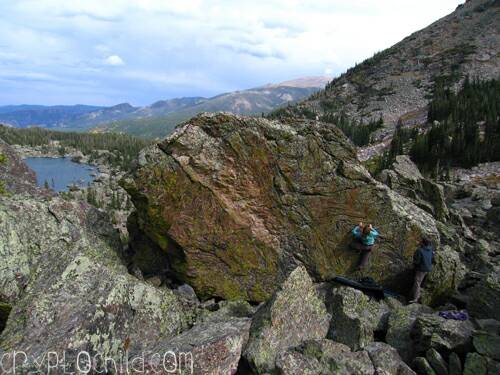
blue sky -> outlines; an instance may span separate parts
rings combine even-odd
[[[449,0],[307,0],[256,0],[250,1],[218,0],[0,0],[0,104],[85,104],[108,105],[125,102],[137,105],[149,104],[157,100],[185,96],[207,96],[305,76],[338,75],[354,64],[389,46],[451,12],[463,1]]]

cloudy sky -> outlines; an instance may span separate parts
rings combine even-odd
[[[87,104],[110,105],[122,102],[143,105],[162,99],[184,96],[209,96],[221,93],[304,76],[338,75],[352,65],[397,42],[404,37],[454,10],[461,0],[222,0],[0,0],[0,104]]]

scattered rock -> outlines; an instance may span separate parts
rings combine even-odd
[[[405,155],[397,155],[390,169],[383,170],[377,178],[384,183],[397,192],[410,199],[418,206],[434,215],[438,220],[445,221],[449,218],[449,211],[445,201],[443,186],[423,177],[418,168],[411,160],[409,156]]]
[[[493,332],[484,332],[480,331],[474,333],[473,338],[473,345],[477,352],[482,355],[496,360],[500,361],[500,336],[499,336]]]
[[[412,361],[412,366],[416,371],[418,375],[437,375],[436,373],[432,368],[427,360],[423,357],[417,357]]]
[[[158,276],[153,276],[153,277],[146,279],[146,282],[156,287],[160,287],[162,285],[162,281],[160,277]]]
[[[374,331],[381,327],[381,323],[383,316],[387,311],[382,308],[381,304],[365,295],[362,291],[350,287],[343,286],[333,289],[331,303],[328,307],[332,317],[329,334],[328,337],[334,341],[348,345],[353,350],[357,350],[364,347],[374,340]]]
[[[486,358],[477,353],[468,353],[465,361],[463,375],[488,375],[488,362]]]
[[[369,355],[375,368],[375,373],[380,374],[393,375],[414,374],[414,372],[403,362],[396,349],[395,349],[389,345],[382,342],[372,342],[365,347],[365,349]]]
[[[462,375],[462,364],[459,356],[454,352],[451,352],[448,359],[449,364],[448,367],[449,371],[449,375]]]
[[[176,288],[173,292],[180,296],[181,296],[185,299],[190,300],[194,302],[199,302],[195,292],[193,288],[187,284],[183,284]]]
[[[149,350],[145,357],[149,359],[145,367],[152,373],[171,373],[194,374],[235,374],[240,360],[242,351],[248,339],[248,334],[251,322],[249,318],[233,318],[223,321],[213,321],[197,324],[191,329],[170,340],[163,340],[156,344],[153,350]],[[133,353],[131,357],[138,356],[142,353]],[[165,353],[170,353],[165,357],[167,361],[163,362]],[[159,357],[153,355],[160,353]],[[162,372],[163,368],[167,370]]]
[[[500,298],[498,297],[500,294],[500,273],[497,268],[492,270],[492,271],[486,274],[476,274],[478,280],[474,282],[472,286],[468,287],[464,290],[462,292],[467,301],[467,308],[471,315],[477,318],[484,319],[490,318],[494,319],[498,318],[498,311],[500,311]]]
[[[461,353],[466,353],[470,350],[472,337],[473,327],[470,321],[465,321],[449,320],[433,314],[422,314],[416,318],[411,334],[417,352],[426,352],[430,347],[440,351],[448,352],[453,351]]]
[[[277,360],[277,368],[284,374],[328,374],[349,375],[353,374],[366,375],[373,375],[374,368],[369,356],[366,351],[351,352],[348,346],[325,339],[323,340],[311,340],[304,343],[298,347],[291,349],[281,354]]]
[[[259,309],[253,319],[248,345],[245,350],[244,355],[252,367],[260,374],[274,369],[276,358],[289,347],[296,346],[307,340],[314,339],[321,339],[326,337],[331,317],[327,312],[324,304],[317,295],[311,279],[304,267],[300,266],[295,269],[267,303]]]
[[[428,362],[436,373],[438,375],[448,375],[448,366],[446,362],[438,351],[433,348],[430,349],[426,351],[426,358]]]
[[[418,304],[411,304],[406,306],[402,306],[391,311],[388,321],[388,330],[386,336],[387,343],[396,349],[405,362],[409,362],[415,355],[415,351],[411,335],[414,324],[418,316],[425,313],[431,313],[432,309],[426,306]]]

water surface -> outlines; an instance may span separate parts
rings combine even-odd
[[[36,172],[38,186],[44,186],[46,182],[52,190],[59,192],[69,190],[68,185],[75,185],[81,187],[85,187],[94,180],[92,174],[97,174],[97,169],[94,167],[87,164],[74,163],[70,158],[56,158],[32,157],[24,160],[29,167]]]

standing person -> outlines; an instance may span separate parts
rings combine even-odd
[[[357,226],[353,228],[352,232],[354,239],[350,246],[352,249],[359,250],[361,254],[360,259],[357,270],[362,270],[367,264],[376,239],[379,235],[378,231],[373,228],[372,224],[363,225],[361,221]]]
[[[428,273],[432,271],[432,266],[434,253],[434,249],[431,242],[428,238],[423,238],[418,249],[415,251],[413,259],[414,263],[415,273],[414,282],[412,292],[412,300],[408,303],[416,303],[419,301],[421,288],[422,283]]]

